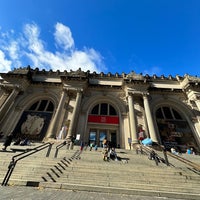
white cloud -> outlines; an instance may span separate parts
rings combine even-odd
[[[16,68],[29,65],[35,68],[50,70],[51,69],[55,71],[58,70],[62,71],[67,70],[76,70],[80,68],[85,71],[89,70],[98,72],[106,70],[103,61],[103,57],[97,51],[92,48],[83,47],[83,50],[79,50],[75,49],[75,45],[70,28],[58,22],[55,26],[55,32],[54,34],[55,44],[57,48],[54,52],[47,50],[48,42],[49,41],[45,41],[40,38],[40,28],[34,23],[31,24],[26,24],[24,27],[23,32],[16,36],[13,30],[3,33],[1,28],[0,31],[0,35],[3,37],[0,40],[1,61],[0,67],[0,71],[3,72],[10,71],[12,63],[12,68]]]
[[[10,71],[11,69],[11,63],[13,63],[5,58],[5,54],[0,50],[0,72],[4,72],[2,73]]]
[[[58,23],[55,26],[55,28],[56,30],[54,34],[56,42],[58,42],[56,43],[65,50],[68,50],[74,47],[74,40],[73,40],[71,31],[68,27],[63,25],[64,24]]]
[[[29,50],[31,54],[40,55],[44,52],[45,52],[45,49],[44,49],[42,40],[39,39],[40,33],[39,27],[37,25],[33,24],[26,24],[24,28],[24,34],[26,39],[27,37],[27,42],[28,50]]]
[[[18,58],[18,51],[19,51],[17,42],[16,41],[12,41],[14,42],[11,42],[10,46],[8,48],[9,53],[10,57],[14,60]]]

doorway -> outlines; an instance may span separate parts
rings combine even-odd
[[[110,142],[113,147],[117,147],[117,132],[116,130],[102,129],[90,129],[89,134],[89,142],[88,140],[89,146],[92,142],[93,145],[98,145],[96,146],[101,147],[103,146],[102,143],[105,137],[106,139],[107,137],[108,142],[109,140]]]

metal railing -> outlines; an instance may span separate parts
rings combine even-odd
[[[16,155],[12,157],[12,161],[11,159],[10,163],[8,167],[8,170],[1,185],[4,186],[6,186],[11,176],[18,161],[23,159],[24,158],[25,158],[42,150],[48,148],[46,155],[46,157],[49,157],[50,153],[53,143],[48,142],[48,143],[43,144],[32,149],[26,149],[28,150],[24,152]]]
[[[165,150],[165,147],[161,145],[157,144],[157,145],[160,149],[161,150],[162,150],[168,164],[169,166],[170,164],[168,160],[168,156],[175,158],[177,160],[178,160],[183,163],[191,167],[197,171],[200,172],[200,164],[195,163],[189,160],[177,155],[173,154],[170,152]]]
[[[55,153],[54,158],[57,158],[58,153],[59,149],[66,145],[66,141],[63,142],[56,146],[56,150]]]
[[[175,155],[170,152],[166,151],[164,147],[158,144],[157,145],[161,151],[162,151],[164,156],[165,164],[169,166],[173,164],[171,164],[169,163],[168,158],[169,156],[174,158],[174,159],[178,160],[183,163],[191,167],[195,170],[199,172],[200,172],[200,164],[195,163],[189,160],[177,155]],[[159,158],[159,157],[154,148],[149,146],[139,145],[139,148],[135,150],[138,153],[137,151],[139,151],[143,154],[150,155],[152,150],[153,151],[155,152],[155,158]],[[158,159],[155,159],[156,165],[158,165]]]
[[[168,159],[167,154],[165,150],[165,149],[160,146],[158,147],[162,150],[164,157],[165,158],[163,158],[157,154],[155,150],[154,149],[149,147],[150,146],[138,145],[138,148],[137,146],[136,151],[137,155],[140,151],[141,154],[145,154],[145,155],[149,156],[150,160],[152,158],[155,162],[157,166],[159,162],[161,162],[167,165],[168,166],[170,165]]]
[[[200,172],[200,164],[195,163],[189,160],[177,155],[172,154],[171,152],[167,152],[167,155],[172,157],[176,159],[177,160],[178,160],[183,163],[189,166],[194,168],[196,170]]]

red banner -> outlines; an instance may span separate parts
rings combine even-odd
[[[88,118],[88,122],[97,123],[113,124],[119,124],[119,117],[117,116],[103,116],[89,115]]]

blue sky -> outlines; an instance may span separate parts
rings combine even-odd
[[[0,0],[0,72],[6,72],[19,67],[25,67],[29,65],[33,68],[58,70],[63,71],[76,70],[80,67],[83,71],[87,70],[108,73],[128,73],[133,72],[154,75],[170,75],[174,76],[179,75],[183,77],[186,73],[195,76],[200,76],[200,0]]]

